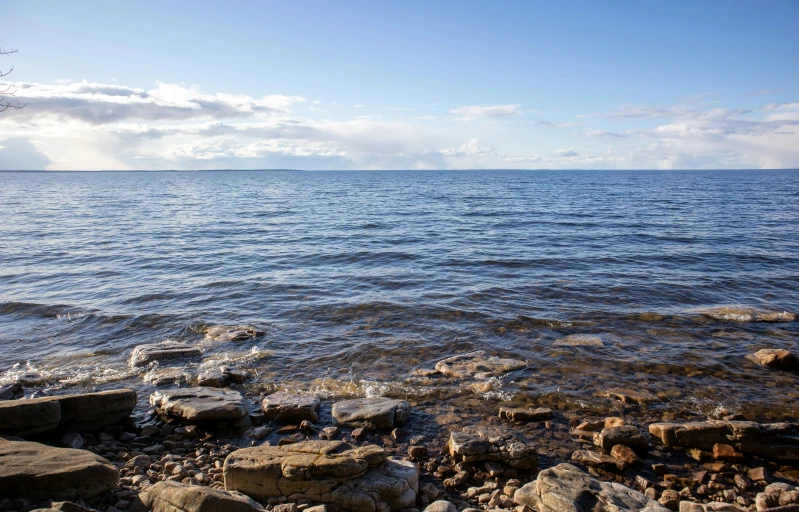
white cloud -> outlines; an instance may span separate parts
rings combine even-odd
[[[559,149],[555,150],[553,154],[557,157],[568,158],[576,157],[580,155],[579,153],[571,148],[566,149]]]
[[[462,119],[470,120],[472,119],[501,117],[521,115],[520,104],[509,104],[505,105],[475,106],[462,106],[449,110],[449,112],[458,116]]]

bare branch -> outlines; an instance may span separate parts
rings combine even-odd
[[[16,49],[3,51],[1,47],[0,50],[0,55],[8,55],[16,53],[18,53],[18,50]]]
[[[10,70],[8,72],[4,73],[1,71],[0,72],[0,77],[2,77],[6,76],[11,73],[14,69],[13,65]]]

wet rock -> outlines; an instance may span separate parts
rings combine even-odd
[[[535,422],[549,420],[552,416],[552,410],[548,408],[540,408],[532,409],[522,408],[500,407],[499,414],[500,419],[502,419],[513,422]]]
[[[437,363],[435,369],[449,377],[456,378],[468,378],[485,379],[512,371],[521,369],[527,366],[526,362],[520,360],[490,356],[483,350],[476,351],[451,357],[443,360]]]
[[[456,506],[449,502],[444,500],[439,500],[432,503],[425,508],[423,512],[459,512]]]
[[[554,467],[541,471],[536,480],[523,486],[514,493],[514,500],[517,504],[527,506],[539,512],[576,512],[581,511],[604,512],[639,511],[650,512],[663,512],[667,510],[656,502],[636,491],[618,483],[602,482],[570,464],[560,464]]]
[[[207,387],[220,388],[225,387],[228,383],[228,379],[218,367],[205,370],[197,376],[196,385],[202,387]]]
[[[205,331],[205,338],[212,341],[222,342],[233,341],[242,341],[262,336],[264,332],[252,326],[247,325],[239,326],[230,326],[218,325],[209,327]]]
[[[130,507],[130,512],[143,512],[147,511],[158,512],[260,512],[264,509],[256,502],[250,498],[238,492],[231,492],[203,486],[189,486],[173,481],[162,481],[154,484],[139,494],[138,498]]]
[[[159,387],[167,385],[179,384],[184,382],[188,382],[191,376],[188,372],[181,368],[166,368],[160,369],[156,368],[146,373],[143,378],[144,382],[148,383],[154,386]]]
[[[621,444],[629,447],[637,451],[644,452],[648,450],[649,446],[648,442],[639,429],[631,425],[619,426],[604,428],[601,432],[594,434],[593,440],[594,444],[604,449],[609,451],[616,445]]]
[[[635,404],[644,405],[655,402],[659,400],[657,396],[645,390],[634,390],[618,388],[613,388],[604,392],[603,395],[607,397],[617,399],[626,404]]]
[[[761,456],[775,460],[792,461],[799,461],[799,431],[796,424],[786,423],[761,424],[757,422],[709,420],[704,422],[696,422],[680,424],[670,423],[656,423],[648,425],[650,433],[661,440],[666,446],[677,446],[687,448],[698,448],[712,451],[715,444],[728,444],[741,453]]]
[[[155,361],[170,360],[197,357],[202,356],[202,351],[197,347],[173,341],[166,341],[158,343],[141,345],[135,347],[131,354],[130,361],[130,365],[135,367],[139,366],[143,366]]]
[[[387,459],[386,453],[382,448],[372,445],[355,448],[348,444],[336,441],[305,441],[281,447],[262,446],[237,450],[228,456],[224,464],[224,480],[226,489],[240,491],[254,498],[263,500],[283,496],[308,499],[314,502],[336,505],[339,509],[354,512],[374,512],[380,510],[398,510],[414,507],[419,488],[419,469],[411,462]]]
[[[334,403],[332,407],[332,415],[337,424],[341,426],[381,429],[389,429],[404,424],[410,411],[410,406],[407,401],[381,397],[375,397],[342,401]]]
[[[203,388],[184,388],[154,392],[150,398],[150,404],[158,408],[159,412],[171,416],[179,417],[191,422],[211,420],[237,420],[247,416],[248,408],[242,396],[238,391]]]
[[[0,498],[20,498],[40,500],[48,499],[63,500],[92,500],[100,497],[115,488],[119,480],[119,471],[109,461],[88,451],[65,448],[56,448],[33,442],[9,440],[0,437]]]
[[[461,460],[465,462],[494,461],[505,463],[512,468],[523,469],[535,469],[538,464],[538,454],[535,446],[520,435],[512,430],[493,427],[472,427],[463,427],[462,432],[451,432],[448,447],[451,456],[456,460]]]
[[[758,364],[772,368],[791,371],[799,370],[799,358],[787,350],[779,349],[762,349],[746,357]]]
[[[0,385],[0,400],[10,400],[18,398],[23,395],[23,387],[21,383],[16,382],[11,384]]]
[[[321,402],[320,398],[314,395],[284,392],[282,391],[266,396],[262,402],[262,408],[265,414],[265,419],[289,422],[299,422],[307,420],[313,422],[318,421],[318,412]]]
[[[553,346],[558,347],[601,347],[605,345],[600,336],[588,334],[573,334],[562,337],[553,343]]]
[[[585,466],[600,468],[606,471],[621,472],[625,470],[625,462],[614,457],[586,450],[577,450],[572,455],[572,461],[582,464]]]
[[[700,313],[716,320],[740,322],[784,322],[796,320],[796,314],[785,311],[774,311],[766,310],[745,306],[720,306],[700,310]]]

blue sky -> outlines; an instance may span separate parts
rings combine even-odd
[[[799,2],[769,2],[562,2],[108,2],[0,1],[5,17],[0,47],[18,49],[20,53],[0,58],[0,70],[15,69],[6,78],[27,108],[0,113],[0,169],[19,168],[75,169],[244,168],[355,169],[430,168],[712,168],[799,167]]]

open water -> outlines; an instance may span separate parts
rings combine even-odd
[[[131,369],[127,363],[133,346],[170,339],[203,344],[204,359],[179,364],[206,366],[226,361],[257,373],[251,388],[282,387],[350,395],[383,394],[435,400],[466,392],[486,401],[508,400],[580,408],[601,407],[609,388],[645,390],[659,397],[651,408],[707,411],[719,407],[764,419],[797,414],[798,376],[757,366],[744,356],[763,347],[799,351],[799,322],[747,322],[745,316],[716,319],[704,314],[710,307],[729,305],[799,313],[799,171],[551,172],[491,171],[447,172],[264,172],[0,173],[0,382],[22,379],[30,392],[129,385],[148,391],[141,378],[148,369]],[[412,376],[414,370],[432,368],[439,359],[475,349],[528,361],[527,368],[477,386]],[[260,339],[237,343],[202,343],[202,329],[213,324],[252,324],[266,331]],[[603,347],[557,347],[555,341],[568,334],[597,334]]]

